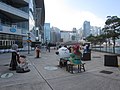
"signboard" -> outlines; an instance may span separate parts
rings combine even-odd
[[[10,32],[16,32],[16,29],[14,28],[10,28]]]
[[[31,40],[27,40],[27,42],[33,42]]]
[[[16,32],[17,30],[17,25],[12,25],[12,27],[10,29],[11,32]]]

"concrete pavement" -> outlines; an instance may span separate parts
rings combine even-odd
[[[91,61],[83,61],[86,63],[85,66],[86,70],[85,72],[77,73],[72,74],[66,71],[65,68],[60,68],[56,65],[58,65],[58,58],[56,54],[55,53],[56,50],[51,50],[51,52],[46,52],[42,50],[42,57],[37,59],[35,58],[34,51],[31,51],[29,55],[28,56],[27,52],[20,52],[20,54],[22,54],[26,55],[29,63],[29,67],[31,71],[27,73],[17,73],[14,71],[10,71],[8,70],[9,66],[8,65],[10,61],[10,58],[11,54],[9,53],[4,54],[0,54],[0,74],[1,78],[0,79],[0,90],[120,90],[120,68],[118,67],[108,67],[104,66],[104,55],[107,53],[103,53],[97,52],[92,51]],[[110,71],[114,73],[109,74],[101,73],[99,72],[103,70]],[[118,60],[120,60],[119,58],[118,56]]]

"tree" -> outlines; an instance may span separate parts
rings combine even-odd
[[[108,38],[112,39],[113,43],[113,53],[115,53],[115,40],[118,39],[119,39],[120,33],[120,18],[119,18],[116,16],[107,16],[107,19],[105,23],[105,27],[103,29],[106,34],[107,34],[107,38]]]
[[[96,45],[96,39],[94,35],[93,37],[92,33],[90,36],[86,37],[86,39],[88,42],[92,42],[90,43]]]
[[[106,39],[105,34],[102,34],[95,37],[96,38],[98,43],[100,46],[100,51],[101,49],[101,44],[106,41]]]

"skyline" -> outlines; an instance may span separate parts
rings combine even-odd
[[[90,25],[93,26],[103,27],[105,22],[107,18],[105,17],[110,16],[118,16],[119,18],[120,14],[119,10],[120,2],[119,0],[116,0],[116,2],[112,0],[109,0],[109,2],[104,0],[89,0],[91,1],[85,0],[44,0],[45,2],[45,23],[50,23],[51,28],[53,26],[59,28],[61,30],[72,30],[74,27],[78,29],[82,27],[83,26],[83,22],[86,21],[90,21]]]

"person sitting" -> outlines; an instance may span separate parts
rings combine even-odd
[[[26,56],[22,55],[20,55],[19,58],[19,63],[16,69],[16,72],[19,73],[29,72],[31,70],[28,68],[28,64],[26,60]]]
[[[74,45],[73,51],[74,52],[70,54],[70,58],[69,59],[71,63],[73,62],[77,64],[77,63],[81,63],[82,54],[80,50],[79,51],[79,46],[77,44],[75,47]]]
[[[87,44],[84,46],[84,50],[83,53],[89,53],[90,51],[90,46],[91,45]]]
[[[82,58],[82,54],[80,50],[78,49],[80,49],[79,46],[80,45],[76,45],[75,47],[74,45],[73,51],[74,52],[70,54],[70,58],[67,60],[69,60],[69,64],[67,66],[66,70],[70,72],[71,70],[73,74],[73,66],[78,65],[78,72],[81,71],[82,68],[85,72],[84,63],[82,63],[81,58]]]
[[[68,59],[65,59],[70,57],[70,53],[68,49],[67,50],[66,45],[61,47],[60,45],[60,47],[56,53],[58,56],[59,54],[60,61],[59,62],[59,66],[62,67],[67,65],[67,61],[66,60]]]

